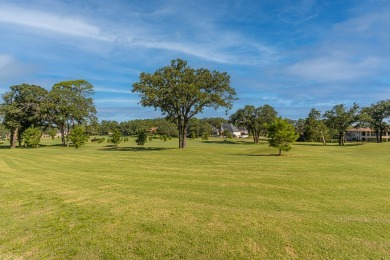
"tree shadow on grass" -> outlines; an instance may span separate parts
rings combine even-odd
[[[161,151],[175,149],[173,148],[154,147],[120,147],[116,148],[113,146],[106,146],[98,150],[101,151],[108,151],[112,152],[112,151],[121,152],[130,151],[135,152],[139,152],[146,151],[144,152],[153,151]]]
[[[320,146],[325,147],[322,143],[316,143],[306,142],[308,143],[302,142],[298,142],[300,143],[294,143],[294,145],[303,146]],[[365,144],[363,143],[345,143],[344,147],[345,147],[350,146],[359,146]],[[327,145],[325,146],[339,146],[338,144],[339,143],[327,143]],[[344,146],[340,146],[341,147],[343,147]]]
[[[254,144],[253,142],[243,141],[234,141],[226,140],[222,140],[220,141],[202,141],[203,143],[212,144]]]
[[[283,155],[276,154],[229,154],[235,156],[240,156],[255,157],[274,157],[272,156],[280,157],[278,156],[282,157],[286,155],[282,154]]]

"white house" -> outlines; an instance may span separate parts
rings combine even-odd
[[[361,141],[366,142],[364,141],[371,142],[376,142],[376,134],[374,130],[370,128],[351,128],[346,131],[345,137],[346,141]],[[382,140],[385,141],[389,141],[390,137],[390,132],[388,128],[383,134],[382,136]]]

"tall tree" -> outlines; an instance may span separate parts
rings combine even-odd
[[[309,113],[304,123],[304,137],[305,141],[310,141],[310,142],[314,141],[316,142],[321,141],[325,147],[326,143],[326,140],[329,135],[329,132],[324,122],[321,118],[321,112],[317,110],[314,108],[312,108]]]
[[[230,85],[230,77],[226,72],[210,71],[204,68],[196,69],[190,68],[184,60],[179,59],[172,60],[170,65],[159,69],[152,74],[148,73],[141,73],[139,82],[134,83],[132,91],[140,94],[142,106],[153,107],[160,110],[169,119],[176,124],[179,134],[179,148],[185,148],[189,121],[192,118],[197,114],[203,112],[204,108],[210,107],[217,109],[220,107],[230,109],[235,98],[236,92]]]
[[[339,145],[344,145],[345,139],[345,133],[350,125],[358,121],[358,111],[359,107],[357,103],[354,103],[353,106],[348,109],[342,104],[335,105],[332,109],[325,112],[324,116],[326,119],[325,123],[332,129],[338,132],[338,141]]]
[[[253,140],[255,144],[259,143],[259,139],[261,135],[266,136],[268,130],[268,126],[273,123],[278,114],[276,110],[271,106],[266,104],[266,105],[256,108],[252,105],[248,105],[243,108],[238,110],[230,117],[230,121],[235,124],[247,128],[253,137]]]
[[[274,122],[275,123],[270,124],[268,128],[268,135],[269,139],[268,141],[270,146],[279,149],[279,155],[280,157],[282,151],[288,151],[292,149],[292,144],[299,138],[299,134],[295,132],[294,126],[289,123],[288,120],[280,118],[276,118]]]
[[[376,135],[376,139],[377,143],[381,143],[382,141],[382,137],[385,131],[385,130],[389,128],[389,125],[387,121],[386,123],[386,119],[390,118],[390,100],[382,100],[370,106],[371,107],[366,107],[362,109],[361,114],[361,119],[363,122],[363,124],[365,124],[374,130]]]
[[[80,125],[89,121],[94,121],[95,119],[96,110],[93,102],[92,95],[94,94],[93,87],[90,83],[84,80],[74,80],[72,81],[65,81],[55,84],[49,94],[49,101],[47,107],[49,118],[50,121],[54,123],[61,133],[62,144],[65,146],[71,129],[76,125]]]
[[[47,97],[47,90],[39,86],[26,84],[22,84],[20,85],[15,85],[10,87],[10,91],[2,95],[4,102],[0,107],[0,113],[3,117],[3,124],[10,130],[11,134],[10,147],[15,149],[16,145],[16,141],[19,140],[19,146],[21,143],[23,132],[31,126],[40,127],[47,127],[44,117],[45,112],[43,108],[43,105]]]

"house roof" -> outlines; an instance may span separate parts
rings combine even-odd
[[[227,123],[225,123],[221,125],[221,129],[222,131],[227,130],[230,132],[240,132],[240,131],[237,127],[230,123],[231,124]]]

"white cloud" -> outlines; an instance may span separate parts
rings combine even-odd
[[[41,11],[21,8],[14,6],[2,5],[0,8],[0,22],[21,25],[35,28],[69,35],[86,37],[109,41],[113,39],[107,35],[103,35],[100,28],[94,25],[92,25],[76,17],[67,17],[60,14],[49,13]]]
[[[348,81],[353,80],[357,80],[364,77],[370,76],[382,63],[380,59],[375,57],[366,57],[361,60],[357,61],[340,57],[320,57],[307,60],[294,64],[287,69],[287,73],[307,80],[320,81],[335,81],[344,80]]]

